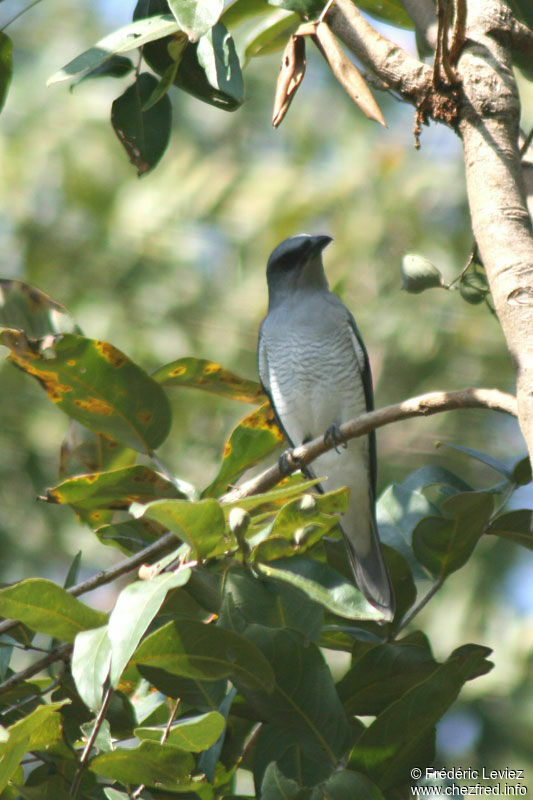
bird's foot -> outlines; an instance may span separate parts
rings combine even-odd
[[[333,445],[334,448],[337,453],[340,453],[339,445],[341,445],[345,450],[348,446],[346,441],[342,435],[338,424],[334,423],[327,429],[324,435],[324,443],[329,446]]]
[[[286,449],[280,456],[278,460],[278,466],[283,476],[287,476],[291,474],[295,469],[299,467],[300,459],[294,455],[294,451],[290,449]]]

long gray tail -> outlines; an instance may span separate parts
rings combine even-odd
[[[394,594],[388,570],[385,564],[380,545],[374,520],[372,520],[373,531],[370,537],[370,547],[365,548],[366,552],[362,555],[344,531],[344,539],[357,586],[368,601],[382,612],[387,621],[392,621],[395,611],[395,603]]]

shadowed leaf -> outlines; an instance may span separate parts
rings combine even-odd
[[[151,170],[161,158],[168,145],[171,127],[171,103],[166,93],[161,96],[155,105],[150,103],[159,85],[157,79],[149,73],[142,73],[132,85],[112,103],[111,122],[116,134],[140,176]]]
[[[501,514],[491,521],[485,532],[512,541],[533,551],[533,511],[529,509],[520,509]]]
[[[9,36],[3,32],[0,32],[0,111],[4,106],[12,75],[12,42]]]
[[[81,333],[74,320],[66,309],[47,295],[31,285],[19,281],[0,279],[0,326],[17,330],[23,332],[28,339],[39,339],[49,334],[72,333]]]

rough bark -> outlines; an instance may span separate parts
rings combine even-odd
[[[517,390],[519,422],[533,461],[533,235],[527,206],[518,146],[520,105],[512,68],[512,47],[528,52],[533,34],[515,20],[506,0],[467,0],[465,42],[457,66],[459,82],[447,96],[446,88],[433,86],[431,68],[411,56],[377,32],[359,13],[350,0],[337,0],[327,16],[331,28],[366,66],[427,118],[443,121],[455,129],[463,142],[467,191],[473,231],[486,271],[497,314],[517,370]],[[428,30],[428,21],[418,16],[417,25]]]

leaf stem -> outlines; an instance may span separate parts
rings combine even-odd
[[[22,9],[5,23],[0,29],[0,32],[2,32],[9,26],[29,10],[40,2],[42,0],[34,0],[30,4]]]
[[[437,579],[437,580],[418,604],[411,609],[399,624],[397,631],[398,633],[409,624],[427,604],[442,586],[444,581],[445,580],[441,577]]]
[[[108,705],[112,695],[113,689],[109,685],[104,695],[102,705],[95,721],[93,729],[81,756],[79,766],[70,790],[69,797],[76,798],[80,787],[83,774],[90,756],[90,752],[95,741],[102,724],[104,720]]]

